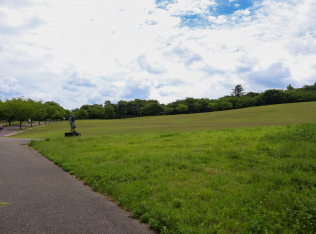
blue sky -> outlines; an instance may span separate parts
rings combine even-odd
[[[248,91],[261,92],[270,88],[285,89],[288,83],[295,87],[301,87],[306,84],[315,84],[316,78],[316,0],[166,0],[121,0],[113,1],[93,0],[89,1],[81,0],[0,0],[0,99],[22,96],[39,100],[56,101],[66,108],[72,109],[84,104],[103,103],[106,99],[114,102],[138,98],[145,99],[158,99],[162,104],[186,97],[205,98],[216,98],[229,94],[236,84],[241,84]]]

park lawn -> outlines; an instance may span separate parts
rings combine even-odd
[[[284,229],[292,233],[312,233],[316,231],[316,150],[315,141],[316,124],[312,123],[278,127],[267,127],[240,129],[228,129],[216,131],[195,131],[191,132],[138,135],[107,136],[45,139],[46,141],[31,141],[31,146],[67,171],[75,175],[95,190],[109,196],[121,206],[130,211],[143,222],[148,222],[152,228],[163,233],[265,233],[283,233]]]
[[[20,124],[20,122],[18,121],[13,121],[12,123],[11,121],[11,126],[19,126]],[[5,122],[7,123],[3,123],[4,128],[5,127],[9,126],[9,123]],[[23,121],[22,125],[23,124],[28,124],[28,121]]]
[[[15,136],[45,138],[45,141],[31,141],[30,145],[42,154],[92,187],[95,191],[99,191],[132,213],[134,217],[148,223],[154,229],[163,233],[316,233],[316,149],[315,142],[316,124],[312,117],[315,111],[315,103],[300,103],[250,108],[202,114],[152,117],[119,120],[79,121],[75,122],[82,137],[64,138],[65,128],[70,128],[67,122],[30,130]],[[282,125],[284,126],[254,127],[260,125]]]
[[[181,132],[207,130],[215,130],[233,128],[244,128],[277,125],[295,124],[297,123],[316,122],[316,102],[307,102],[303,103],[283,104],[247,108],[225,111],[212,112],[208,113],[188,114],[165,116],[157,116],[125,119],[105,120],[78,120],[75,122],[78,132],[82,133],[82,136],[111,136],[131,134],[144,135],[154,133],[158,134],[172,132]],[[64,121],[51,126],[47,126],[30,131],[20,133],[12,137],[37,138],[55,138],[63,136],[65,132],[70,132],[70,127],[68,121]]]

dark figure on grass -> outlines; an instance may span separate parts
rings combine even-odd
[[[74,123],[75,122],[75,118],[74,115],[71,115],[68,121],[69,121],[71,128],[70,134],[71,133],[77,133],[75,130],[76,127]]]

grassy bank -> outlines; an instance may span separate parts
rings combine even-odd
[[[31,146],[63,168],[83,180],[95,190],[108,195],[120,205],[130,211],[143,222],[148,222],[152,228],[163,233],[251,233],[285,233],[308,232],[312,233],[316,231],[316,176],[316,167],[315,124],[300,124],[280,127],[266,127],[243,129],[230,129],[215,131],[197,131],[137,134],[130,133],[92,136],[96,129],[90,129],[90,135],[77,138],[66,138],[62,137],[48,138],[44,141],[32,141]]]
[[[273,105],[247,108],[227,111],[223,111],[207,113],[166,116],[157,116],[127,119],[105,120],[77,120],[75,123],[79,132],[84,136],[116,136],[128,134],[144,135],[151,134],[158,134],[176,132],[201,131],[202,130],[215,130],[233,128],[244,128],[277,125],[295,124],[309,122],[316,122],[316,102],[307,102],[305,103],[300,103]],[[65,132],[69,131],[70,127],[68,121],[64,121],[57,124],[43,128],[17,134],[15,137],[38,138],[57,138],[63,136]]]

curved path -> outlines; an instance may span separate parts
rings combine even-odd
[[[83,233],[136,234],[155,233],[145,225],[134,219],[129,218],[129,213],[121,209],[113,203],[109,201],[75,178],[32,149],[27,144],[31,139],[17,139],[0,137],[0,202],[5,202],[9,204],[0,207],[0,233]]]
[[[0,133],[0,137],[3,136],[9,136],[14,135],[20,132],[23,132],[21,131],[17,132],[16,130],[19,130],[20,127],[15,125],[11,126],[8,126],[4,127],[2,131]],[[26,131],[35,127],[38,127],[46,126],[45,122],[41,122],[41,124],[42,125],[38,126],[40,124],[37,122],[33,122],[32,126],[33,127],[25,130],[23,131]],[[27,124],[22,124],[22,128],[31,127],[31,125]],[[53,121],[52,123],[50,123],[51,124],[54,123]],[[47,122],[48,125],[49,123]]]

